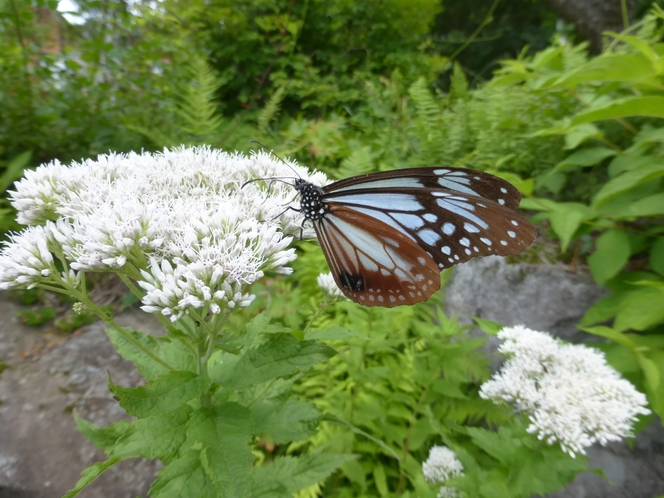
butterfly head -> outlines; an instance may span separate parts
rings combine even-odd
[[[323,201],[323,197],[324,193],[323,189],[303,179],[295,179],[294,187],[299,193],[301,198],[300,201],[301,212],[307,220],[317,220],[325,216],[329,209]]]

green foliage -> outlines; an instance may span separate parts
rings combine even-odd
[[[550,97],[574,95],[579,104],[550,126],[533,133],[533,137],[563,137],[568,156],[536,180],[541,187],[558,194],[558,200],[538,198],[526,199],[522,206],[540,212],[535,219],[549,220],[552,233],[560,239],[562,252],[571,246],[580,251],[587,247],[587,261],[595,281],[610,288],[612,294],[596,303],[580,323],[586,331],[613,340],[614,344],[605,348],[610,359],[629,357],[633,360],[626,369],[623,361],[614,365],[639,387],[647,391],[653,411],[664,416],[664,396],[660,380],[664,372],[664,314],[661,307],[664,297],[664,280],[662,276],[662,221],[664,193],[664,131],[661,120],[664,116],[664,66],[661,61],[664,14],[655,9],[641,24],[641,28],[632,34],[610,34],[614,40],[601,55],[570,67],[565,64],[566,54],[574,50],[567,47],[552,48],[523,63],[508,62],[494,84],[504,84],[506,88],[526,87]],[[597,325],[613,319],[612,327]]]
[[[25,310],[21,310],[17,312],[17,317],[21,322],[31,326],[39,326],[52,320],[56,315],[56,310],[52,307],[40,307],[35,309]]]

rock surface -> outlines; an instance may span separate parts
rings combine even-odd
[[[502,258],[488,257],[475,260],[457,267],[445,290],[445,312],[449,315],[456,315],[460,323],[470,324],[474,316],[498,322],[504,325],[524,325],[532,329],[548,332],[572,343],[598,342],[598,338],[576,329],[576,325],[591,305],[607,294],[606,290],[598,287],[587,273],[570,274],[565,267],[520,264],[510,265]],[[564,489],[552,494],[550,498],[653,498],[664,494],[664,429],[659,419],[655,420],[635,438],[633,450],[625,443],[615,443],[605,446],[593,446],[588,452],[594,466],[602,468],[606,476],[613,484],[592,473],[584,473]],[[488,349],[495,351],[500,341],[492,337],[487,342]],[[500,359],[495,356],[494,370],[500,366]]]
[[[106,456],[79,433],[73,419],[73,412],[91,422],[103,426],[123,418],[124,412],[107,389],[107,375],[111,375],[115,383],[127,386],[136,386],[141,378],[131,363],[119,358],[99,323],[88,326],[85,333],[73,336],[59,336],[60,345],[48,348],[58,334],[24,326],[14,318],[19,307],[3,298],[0,302],[0,352],[9,366],[0,376],[0,497],[59,498],[76,484],[82,470],[94,462],[104,460]],[[83,498],[133,498],[141,495],[145,497],[158,469],[157,462],[135,459],[126,461],[109,470],[79,495]],[[159,329],[143,312],[131,312],[117,318],[123,325],[150,332]],[[36,354],[25,356],[25,350]]]

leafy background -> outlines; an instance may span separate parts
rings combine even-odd
[[[664,131],[664,14],[657,4],[633,1],[629,29],[605,34],[602,52],[590,54],[587,44],[545,4],[535,1],[388,0],[364,3],[342,0],[282,0],[122,2],[78,0],[84,24],[70,24],[58,14],[53,0],[1,0],[0,7],[0,191],[5,193],[24,169],[57,159],[64,163],[110,151],[155,150],[184,143],[250,151],[258,139],[278,153],[324,171],[332,178],[418,165],[447,164],[485,170],[508,179],[524,193],[523,208],[529,211],[540,232],[559,245],[558,260],[588,267],[595,281],[612,292],[590,309],[578,327],[607,341],[597,343],[613,366],[647,395],[653,412],[664,416]],[[294,277],[270,280],[255,289],[260,297],[236,322],[236,347],[295,339],[327,342],[344,353],[299,372],[284,372],[279,380],[258,378],[234,402],[251,407],[257,436],[252,455],[257,460],[256,497],[284,491],[304,496],[433,496],[436,492],[424,481],[419,468],[432,444],[446,444],[456,451],[468,472],[452,483],[472,496],[529,496],[557,490],[586,467],[583,457],[571,462],[560,450],[533,442],[520,418],[477,397],[477,389],[490,373],[478,350],[482,341],[469,339],[456,322],[441,315],[432,304],[392,310],[366,309],[345,303],[326,303],[314,279],[326,267],[318,247],[301,242]],[[145,441],[88,427],[81,421],[81,430],[114,458],[136,455],[172,462],[174,448],[145,448]],[[0,201],[0,230],[16,229],[5,194]],[[153,496],[168,496],[172,465],[153,486]],[[183,412],[139,412],[138,418],[167,417],[161,422],[174,425]],[[176,464],[196,475],[197,467],[185,451]],[[210,420],[188,429],[200,438]],[[260,404],[244,398],[261,389]],[[142,374],[150,381],[150,368],[137,362]],[[300,422],[284,434],[285,419]],[[196,486],[208,486],[202,473]]]

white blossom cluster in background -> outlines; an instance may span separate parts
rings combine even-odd
[[[463,474],[463,466],[454,452],[445,446],[433,446],[430,450],[428,459],[422,464],[422,468],[425,479],[432,483],[443,483],[449,479]],[[456,498],[460,496],[459,491],[452,487],[442,485],[437,496],[439,498]]]
[[[295,258],[294,250],[287,248],[294,234],[299,235],[302,216],[287,206],[298,208],[293,188],[282,182],[258,181],[242,186],[247,180],[277,177],[292,181],[296,171],[299,177],[321,186],[327,181],[322,173],[310,174],[305,168],[292,164],[292,169],[271,154],[260,152],[250,156],[213,150],[207,147],[187,148],[183,147],[154,154],[112,154],[65,166],[56,161],[25,173],[25,178],[16,183],[11,199],[18,212],[18,222],[31,227],[13,236],[0,255],[0,288],[29,288],[39,284],[49,284],[58,273],[53,257],[67,261],[66,277],[74,283],[79,271],[118,271],[139,276],[139,284],[146,292],[143,310],[170,316],[173,322],[189,309],[206,307],[215,314],[225,307],[246,306],[254,297],[244,293],[247,285],[262,277],[266,270],[287,273],[291,270],[285,266]]]
[[[317,281],[318,285],[324,294],[332,298],[341,298],[345,297],[343,293],[337,285],[332,274],[330,273],[322,273],[318,276]]]
[[[633,424],[639,415],[649,414],[646,397],[607,364],[603,353],[585,346],[566,344],[545,333],[534,331],[521,326],[502,329],[497,336],[504,341],[499,350],[507,356],[507,361],[500,371],[481,387],[480,396],[498,402],[505,401],[514,405],[516,409],[527,413],[531,423],[528,430],[549,444],[559,442],[563,450],[574,457],[576,453],[585,454],[585,448],[597,442],[603,445],[612,441],[618,441],[631,435]]]

